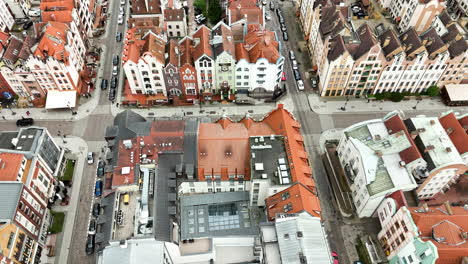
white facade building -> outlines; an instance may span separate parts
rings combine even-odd
[[[445,3],[437,0],[424,1],[412,0],[408,1],[402,0],[391,1],[390,8],[390,13],[394,20],[398,23],[398,27],[401,32],[405,31],[411,27],[414,27],[417,32],[419,33],[423,32],[429,28],[433,21],[436,16],[442,12],[445,8]]]
[[[10,31],[12,28],[14,24],[14,18],[12,14],[6,4],[5,0],[0,0],[0,31]]]

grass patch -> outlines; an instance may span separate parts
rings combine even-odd
[[[359,258],[360,261],[365,264],[372,264],[371,260],[367,252],[367,250],[365,246],[362,242],[359,236],[356,240],[356,248]]]
[[[61,178],[61,180],[66,181],[70,181],[72,180],[75,166],[75,160],[67,160],[64,173],[63,174]]]
[[[49,228],[49,232],[53,233],[54,234],[62,232],[65,216],[66,215],[62,212],[57,212],[51,211],[52,220],[52,224]]]

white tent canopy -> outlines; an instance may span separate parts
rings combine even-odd
[[[70,108],[75,107],[76,103],[76,91],[58,91],[50,90],[52,91],[48,91],[47,96],[45,109],[49,109]]]

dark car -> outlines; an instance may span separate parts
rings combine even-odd
[[[287,32],[283,32],[283,39],[284,41],[288,41],[288,36]]]
[[[94,253],[95,243],[94,245],[95,237],[94,235],[88,235],[86,242],[86,254],[89,255],[90,255]]]
[[[96,181],[95,188],[95,195],[96,197],[100,197],[102,194],[103,182],[99,180],[100,181]]]
[[[33,118],[24,118],[17,120],[16,123],[17,126],[30,126],[34,124],[34,122]]]
[[[118,32],[116,35],[116,41],[119,42],[122,40],[122,32]]]
[[[114,55],[113,60],[113,65],[115,66],[119,64],[119,56],[118,55]]]
[[[95,217],[98,217],[100,213],[100,203],[94,203],[92,211],[92,215]]]
[[[109,100],[111,101],[115,100],[116,89],[115,91],[115,89],[111,89],[109,92]]]
[[[104,167],[99,167],[98,165],[97,171],[97,175],[98,177],[102,177],[104,174]]]
[[[111,80],[111,89],[115,89],[117,86],[117,82],[118,80],[116,76],[113,76]]]
[[[101,90],[106,90],[108,87],[108,80],[106,79],[102,79],[101,84]]]
[[[301,80],[301,75],[299,71],[300,70],[293,70],[294,77],[296,81],[299,80]]]
[[[92,219],[89,224],[88,234],[91,235],[95,235],[96,233],[96,229],[97,225],[95,220],[93,219]]]
[[[280,23],[280,24],[284,24],[285,22],[284,18],[282,14],[283,13],[278,13],[278,19]]]
[[[317,88],[318,84],[317,79],[314,77],[312,77],[311,80],[312,88]]]
[[[275,10],[275,6],[274,2],[270,2],[270,5],[269,6],[271,11]]]
[[[23,30],[27,30],[28,29],[33,25],[33,21],[28,21],[30,22],[26,22],[23,26]]]

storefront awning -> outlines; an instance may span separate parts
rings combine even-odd
[[[77,92],[75,91],[48,91],[47,96],[45,109],[49,109],[70,108],[75,107],[76,103],[76,96]]]

